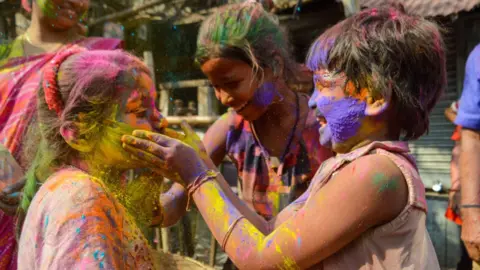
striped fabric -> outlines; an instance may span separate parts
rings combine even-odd
[[[0,45],[0,144],[6,146],[23,167],[20,157],[21,147],[27,127],[30,123],[35,112],[36,106],[36,93],[39,86],[43,67],[52,59],[55,53],[46,53],[27,57],[23,57],[23,37],[19,36],[12,44],[6,45]],[[0,211],[0,270],[7,269],[16,269],[15,241],[14,228],[14,218],[6,215]],[[97,50],[103,49],[106,50],[116,49],[122,47],[122,41],[115,39],[93,38],[84,38],[75,43],[88,49]],[[0,190],[13,183],[0,183]]]
[[[263,153],[254,136],[247,121],[233,111],[227,112],[232,115],[230,129],[227,135],[227,154],[236,165],[241,186],[241,197],[249,206],[266,219],[270,219],[277,215],[281,210],[305,191],[308,183],[322,162],[332,156],[331,151],[321,147],[319,143],[318,123],[316,123],[313,111],[309,114],[306,127],[303,131],[301,139],[294,142],[285,158],[281,175],[273,168],[274,166],[267,157],[268,153]],[[301,94],[305,98],[309,98],[305,95]]]

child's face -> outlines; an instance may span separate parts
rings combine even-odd
[[[315,72],[314,77],[315,90],[309,101],[309,106],[316,110],[317,120],[321,126],[319,130],[320,136],[320,143],[324,146],[329,146],[337,153],[347,152],[362,139],[363,125],[365,124],[368,89],[362,89],[358,94],[354,89],[353,84],[347,80],[345,74],[341,72],[338,73],[323,69]]]
[[[88,10],[90,2],[89,0],[36,0],[36,4],[37,4],[41,11],[41,17],[47,20],[48,24],[52,26],[53,28],[62,30],[66,30],[76,26],[79,21],[83,19],[84,16]]]
[[[252,67],[243,61],[226,58],[215,58],[207,61],[201,67],[203,73],[207,76],[215,90],[216,98],[224,105],[234,109],[239,115],[243,116],[246,120],[251,121],[258,119],[266,110],[278,95],[276,90],[274,84],[269,82],[272,78],[271,72],[266,70],[264,79],[265,83],[260,82],[253,72]]]
[[[106,130],[107,133],[104,137],[109,139],[103,140],[101,146],[103,154],[108,157],[111,164],[126,169],[135,168],[140,166],[132,161],[129,154],[121,147],[121,135],[130,134],[137,129],[160,132],[162,128],[166,127],[166,122],[158,110],[155,105],[156,91],[152,79],[148,74],[141,72],[136,78],[136,82],[132,82],[122,89],[121,97],[117,112],[115,123],[111,125]]]
[[[148,74],[141,72],[136,79],[135,86],[131,89],[126,90],[124,95],[122,97],[118,115],[117,116],[117,121],[122,122],[136,129],[140,129],[159,132],[163,128],[165,127],[164,119],[155,105],[156,93],[152,78]]]

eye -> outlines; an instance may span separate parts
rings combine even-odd
[[[239,81],[234,81],[232,82],[228,82],[224,84],[226,88],[233,89],[233,88],[237,88],[239,84]]]

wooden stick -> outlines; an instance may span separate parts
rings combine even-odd
[[[138,13],[142,11],[157,5],[170,2],[171,1],[163,0],[153,0],[152,2],[146,3],[142,5],[131,7],[119,12],[102,17],[99,18],[90,22],[88,25],[90,27],[109,21],[117,21],[128,17],[132,17]]]
[[[168,116],[166,118],[170,126],[171,125],[179,125],[184,119],[188,124],[192,125],[199,126],[207,126],[212,124],[220,117],[218,116],[187,116],[183,117],[177,116]]]

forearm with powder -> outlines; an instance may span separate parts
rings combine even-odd
[[[235,208],[246,218],[251,221],[253,225],[257,228],[264,234],[269,234],[273,227],[268,220],[267,221],[262,217],[250,209],[233,191],[228,183],[223,176],[224,175],[218,174],[220,175],[215,179],[219,186],[225,194],[225,195]],[[213,162],[209,158],[205,158],[204,161],[207,166],[210,170],[218,171],[216,167]]]
[[[239,267],[247,269],[274,269],[276,265],[283,264],[284,259],[280,255],[274,256],[269,255],[279,252],[274,250],[277,246],[265,244],[278,237],[285,239],[277,233],[263,233],[248,217],[252,217],[251,213],[255,214],[252,210],[246,211],[240,211],[229,198],[230,196],[225,192],[220,183],[226,182],[221,174],[218,174],[216,180],[206,181],[198,187],[192,196],[200,212],[217,241],[221,244],[225,251],[235,264]],[[269,256],[270,260],[263,260]]]

